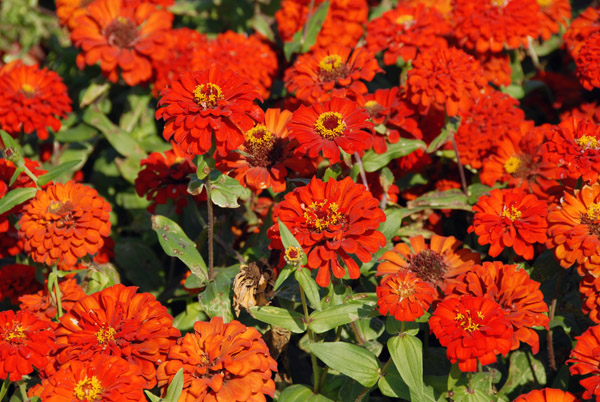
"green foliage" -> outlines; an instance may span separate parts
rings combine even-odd
[[[350,343],[342,342],[326,342],[322,343],[312,343],[308,347],[313,353],[329,367],[355,380],[365,387],[371,387],[376,384],[379,378],[379,364],[377,358],[369,351],[359,346]]]

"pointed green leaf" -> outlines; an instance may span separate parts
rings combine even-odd
[[[178,402],[180,396],[183,390],[184,378],[183,368],[180,368],[171,381],[168,387],[167,392],[164,399],[165,402]]]
[[[105,81],[101,83],[94,82],[87,88],[82,98],[79,107],[83,108],[89,105],[95,101],[110,89],[110,83]]]
[[[318,394],[314,394],[312,390],[308,387],[304,385],[300,384],[296,384],[287,387],[282,391],[277,401],[280,402],[333,402],[332,400],[322,395]]]
[[[137,142],[131,135],[112,123],[107,116],[98,111],[93,109],[93,107],[88,107],[83,114],[83,118],[84,122],[96,128],[100,131],[115,150],[124,156],[140,160],[146,157],[147,155]]]
[[[81,160],[73,160],[71,161],[65,162],[54,168],[47,173],[43,175],[38,178],[38,185],[41,187],[45,185],[63,174],[71,170],[81,163]]]
[[[150,390],[146,390],[144,391],[146,395],[150,400],[152,402],[160,402],[164,401],[163,399],[158,396],[157,396],[150,392]]]
[[[10,210],[14,207],[23,203],[27,201],[35,196],[38,190],[35,188],[25,187],[27,188],[17,188],[10,191],[3,197],[0,200],[0,215]]]
[[[272,325],[276,325],[287,329],[294,333],[302,333],[306,331],[306,325],[304,321],[304,317],[299,313],[294,311],[290,311],[282,308],[271,306],[265,306],[259,307],[257,306],[250,309],[252,316],[258,320]]]
[[[422,344],[420,340],[414,336],[405,333],[403,336],[397,336],[388,340],[387,346],[394,363],[400,375],[409,388],[414,400],[420,401],[423,400],[423,390],[424,386],[423,379],[423,367]]]
[[[401,138],[397,143],[388,145],[388,148],[386,152],[382,154],[378,154],[371,150],[367,151],[362,158],[363,166],[366,172],[374,172],[389,164],[390,161],[397,158],[408,155],[418,149],[426,149],[426,145],[423,141],[414,139],[407,139]]]
[[[394,364],[388,366],[387,371],[384,376],[381,377],[378,382],[378,386],[383,395],[390,397],[399,398],[407,400],[410,400],[411,396],[410,393],[409,388],[406,384],[402,379]]]
[[[286,265],[279,273],[273,288],[273,292],[274,290],[276,292],[279,288],[292,273],[295,272],[296,268],[289,265]]]
[[[213,203],[223,208],[235,208],[239,207],[238,201],[240,198],[247,199],[250,195],[250,190],[242,186],[237,180],[218,171],[213,171],[210,175],[211,195],[211,199]]]
[[[304,41],[302,44],[301,49],[302,53],[308,52],[315,43],[318,35],[322,27],[327,15],[329,8],[329,0],[325,0],[319,7],[318,6],[310,18],[306,26],[306,31],[304,34]]]
[[[282,243],[285,249],[292,247],[298,248],[302,254],[302,265],[306,265],[307,261],[307,257],[302,248],[297,240],[289,230],[285,224],[280,219],[278,222],[278,226],[281,238]]]
[[[306,294],[307,297],[315,309],[321,310],[321,302],[319,292],[319,287],[311,275],[311,271],[307,268],[299,268],[295,273],[295,278],[298,282]]]
[[[329,367],[357,381],[365,387],[371,387],[376,384],[379,378],[379,361],[373,354],[364,348],[356,345],[344,342],[326,342],[322,343],[313,343],[308,345],[309,350],[314,354]]]
[[[370,300],[367,300],[363,302],[355,302],[339,305],[335,305],[321,311],[314,311],[310,316],[310,320],[309,327],[316,333],[322,333],[339,326],[353,322],[361,318],[367,318],[374,314],[374,307]]]

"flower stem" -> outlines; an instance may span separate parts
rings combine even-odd
[[[356,160],[356,162],[359,168],[361,179],[363,184],[366,188],[367,191],[369,191],[369,188],[366,176],[366,173],[364,169],[360,155],[356,152],[354,155]]]
[[[9,376],[7,375],[6,379],[3,381],[2,386],[0,389],[0,401],[2,401],[7,392],[11,382],[10,383]]]
[[[18,384],[22,399],[23,402],[29,402],[30,399],[28,398],[27,391],[27,386],[26,382],[22,380],[23,381],[19,381]]]
[[[450,135],[450,139],[454,150],[456,155],[459,171],[462,187],[464,193],[468,198],[468,188],[464,171],[464,168],[461,161],[459,151],[454,137],[454,133],[453,131]]]
[[[316,356],[312,352],[310,353],[313,372],[313,382],[314,380],[313,389],[313,393],[316,394],[318,393],[319,385],[320,381],[319,380],[318,366]],[[301,285],[299,285],[301,300],[305,317],[305,322],[307,327],[310,321],[306,299],[304,291]],[[311,329],[307,329],[308,334],[310,342],[314,344],[314,334]]]
[[[52,273],[54,277],[53,286],[56,297],[57,311],[57,318],[60,318],[63,314],[61,297],[61,293],[58,282],[58,277],[57,264],[53,264],[52,269]]]
[[[556,310],[558,292],[559,292],[561,280],[564,273],[564,269],[558,275],[552,300],[549,311],[549,320],[550,322],[554,319]],[[549,328],[547,334],[547,341],[548,355],[550,366],[553,371],[557,370],[554,351],[553,342],[553,333],[551,328]]]
[[[312,17],[314,6],[315,1],[314,0],[310,0],[309,6],[308,9],[307,18],[304,26],[303,29],[301,41],[301,45],[303,46],[305,42],[307,33],[308,26]]]
[[[212,202],[211,197],[211,188],[212,184],[208,175],[205,186],[207,195],[208,226],[208,245],[209,267],[209,280],[213,280],[214,276],[214,215]]]
[[[533,39],[531,36],[527,36],[528,44],[527,51],[529,55],[536,70],[541,70],[542,68],[540,64],[538,56],[534,48],[533,43]]]

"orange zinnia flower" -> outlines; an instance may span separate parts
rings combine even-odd
[[[56,295],[53,289],[53,294],[49,294],[47,287],[34,294],[26,294],[19,297],[20,307],[23,310],[27,310],[35,314],[38,319],[43,320],[50,321],[57,315],[57,306]],[[77,283],[76,279],[70,278],[59,282],[59,286],[61,298],[61,307],[64,312],[69,312],[75,303],[82,299],[86,295],[82,288]]]
[[[42,390],[40,396],[44,402],[90,402],[94,401],[113,402],[137,402],[145,400],[143,389],[145,385],[140,375],[140,368],[119,357],[106,355],[99,355],[87,362],[74,360],[48,378],[42,380]]]
[[[598,65],[600,62],[600,31],[597,31],[596,33],[587,38],[576,58],[577,75],[583,87],[591,92],[595,88],[600,88],[600,69]]]
[[[22,132],[29,134],[36,132],[39,139],[44,140],[49,138],[48,126],[56,133],[61,127],[61,118],[65,118],[71,111],[71,100],[68,95],[67,88],[58,74],[46,68],[40,70],[37,65],[27,66],[18,60],[4,66],[0,73],[0,86],[3,90],[0,99],[0,128],[6,131],[14,137],[18,136]]]
[[[572,21],[563,37],[566,47],[573,59],[577,59],[578,55],[586,40],[600,29],[600,8],[588,7]]]
[[[48,355],[55,349],[54,338],[54,332],[51,323],[39,320],[30,311],[19,311],[15,314],[12,310],[0,312],[0,379],[8,378],[12,381],[20,381],[23,375],[27,375],[33,372],[34,368],[43,368],[48,362]]]
[[[453,32],[461,46],[465,46],[478,52],[484,52],[488,51],[499,52],[505,48],[516,49],[522,45],[528,47],[528,37],[537,38],[539,30],[538,14],[541,8],[536,0],[455,0],[453,14],[455,25]]]
[[[235,320],[224,325],[222,317],[215,317],[209,322],[195,322],[194,332],[187,334],[171,347],[167,361],[161,364],[158,370],[158,383],[165,395],[169,383],[180,368],[184,370],[184,380],[183,391],[178,401],[183,402],[208,401],[266,401],[265,395],[274,396],[275,384],[271,377],[273,371],[277,371],[277,363],[270,357],[268,348],[261,335],[255,328],[246,326]]]
[[[526,394],[521,395],[516,398],[513,402],[577,402],[580,400],[572,394],[568,392],[558,389],[544,388],[540,390],[534,390]]]
[[[534,251],[532,244],[537,243],[543,243],[547,240],[546,232],[548,224],[545,218],[548,211],[548,205],[533,194],[528,194],[521,188],[492,190],[489,196],[482,196],[472,208],[475,213],[472,224],[468,229],[469,233],[474,232],[478,237],[478,244],[483,245],[490,244],[489,254],[492,258],[497,256],[507,247],[512,247],[516,254],[528,260],[533,259]]]
[[[328,159],[331,165],[340,161],[340,148],[350,154],[361,153],[370,148],[373,140],[372,134],[364,129],[369,129],[374,125],[368,120],[368,114],[364,109],[360,109],[353,100],[339,98],[334,98],[329,102],[315,104],[310,107],[302,106],[295,112],[289,125],[291,139],[300,143],[295,152],[299,155],[307,155],[311,158],[317,158],[321,151],[324,158]]]
[[[324,49],[319,49],[312,53],[299,56],[294,65],[286,71],[284,80],[288,92],[293,93],[297,99],[308,103],[323,102],[329,101],[334,97],[342,98],[346,97],[355,100],[361,100],[363,95],[367,92],[367,86],[360,80],[371,81],[377,72],[381,71],[376,59],[365,47],[359,47],[353,51],[349,47],[333,44]]]
[[[450,34],[451,28],[449,23],[437,9],[420,4],[411,5],[404,2],[399,2],[396,8],[388,11],[379,17],[375,18],[368,23],[366,41],[368,49],[374,53],[384,51],[383,61],[387,65],[395,65],[400,56],[404,62],[412,61],[418,52],[427,52],[437,48],[449,46],[444,36]]]
[[[473,372],[477,370],[477,361],[483,365],[495,363],[498,354],[506,355],[511,350],[512,326],[497,303],[486,297],[476,297],[469,295],[464,295],[459,297],[453,296],[444,298],[439,304],[429,320],[431,330],[439,340],[442,346],[447,347],[447,356],[453,364],[458,361],[458,368],[464,372]]]
[[[379,313],[384,316],[388,314],[399,321],[413,321],[426,313],[430,306],[437,297],[436,289],[428,282],[423,281],[413,272],[406,270],[402,270],[395,274],[385,276],[376,290],[378,299]]]
[[[347,270],[340,264],[339,259],[344,263],[351,279],[357,279],[360,275],[359,266],[349,254],[353,254],[364,263],[371,261],[374,253],[386,244],[386,240],[382,233],[377,230],[381,222],[385,221],[385,214],[379,207],[379,203],[363,185],[356,184],[348,177],[339,182],[331,178],[326,183],[314,177],[309,184],[295,189],[286,195],[283,201],[277,204],[273,212],[273,221],[281,220],[298,240],[308,258],[307,266],[311,269],[318,269],[316,281],[321,287],[329,286],[331,271],[337,279],[345,276]],[[271,240],[269,248],[283,250],[277,222],[268,230],[268,236]]]
[[[590,374],[592,375],[579,381],[585,389],[583,396],[584,399],[600,398],[600,360],[598,355],[598,351],[600,347],[600,325],[596,325],[588,329],[581,335],[575,338],[577,341],[576,345],[571,352],[570,358],[566,363],[574,363],[569,368],[571,375],[585,375]]]
[[[444,237],[437,235],[433,235],[430,241],[430,245],[426,244],[423,235],[409,238],[410,244],[399,243],[391,250],[384,253],[381,258],[382,262],[377,267],[377,276],[397,273],[405,270],[414,272],[420,278],[443,290],[448,280],[469,271],[472,265],[480,262],[479,255],[467,249],[458,249],[463,243],[453,237]]]
[[[109,236],[111,227],[109,216],[111,209],[110,204],[100,197],[96,190],[81,184],[70,181],[63,185],[59,183],[49,186],[44,190],[38,191],[35,197],[24,207],[22,216],[19,222],[19,236],[24,242],[24,251],[30,255],[34,261],[50,265],[58,261],[64,261],[71,265],[75,265],[78,258],[97,253],[104,243],[103,237]]]
[[[570,0],[536,0],[540,6],[540,11],[538,15],[539,23],[539,34],[543,40],[549,40],[553,34],[559,33],[561,26],[566,27],[572,19],[571,8]]]
[[[214,63],[208,70],[182,73],[162,91],[155,118],[165,120],[163,136],[166,140],[173,139],[185,152],[195,155],[207,153],[215,140],[217,151],[223,156],[239,147],[244,141],[243,133],[253,127],[255,121],[262,121],[263,111],[253,102],[260,97],[257,87],[246,78],[228,69],[222,70]]]
[[[549,324],[549,317],[543,313],[548,313],[548,307],[544,301],[544,297],[539,288],[541,284],[531,279],[524,269],[518,269],[518,265],[505,265],[498,261],[472,266],[470,271],[450,281],[444,293],[459,295],[469,294],[478,297],[488,297],[499,304],[513,327],[512,347],[511,351],[519,348],[521,341],[530,345],[534,354],[539,351],[539,336],[531,327],[542,326],[547,329]]]
[[[60,318],[60,324],[56,331],[59,352],[57,358],[57,363],[63,366],[74,360],[85,361],[99,354],[108,354],[122,357],[131,363],[141,367],[141,376],[145,379],[144,388],[153,388],[156,384],[156,368],[160,362],[165,361],[169,349],[181,332],[172,326],[173,319],[168,313],[167,309],[149,293],[136,293],[138,287],[128,287],[118,284],[86,297],[74,304],[70,311]]]
[[[571,119],[573,116],[579,120],[590,120],[595,123],[600,124],[600,108],[597,102],[591,102],[589,103],[584,103],[580,104],[576,107],[565,112],[560,115],[560,120],[565,121]]]
[[[0,302],[8,298],[13,305],[17,305],[21,296],[35,293],[43,287],[35,278],[36,268],[31,266],[22,264],[9,264],[0,267]]]
[[[548,214],[548,238],[546,246],[554,249],[554,254],[562,267],[567,269],[577,262],[579,274],[584,276],[587,272],[597,277],[600,273],[600,184],[595,182],[592,186],[585,185],[581,190],[575,190],[573,194],[565,192],[558,206]]]
[[[499,87],[502,86],[509,86],[512,82],[512,68],[510,62],[510,56],[505,53],[499,53],[488,52],[484,53],[481,53],[476,56],[482,67],[486,80]]]
[[[148,2],[128,2],[120,0],[98,0],[87,6],[87,14],[83,15],[76,20],[76,27],[71,33],[71,38],[74,44],[82,49],[83,53],[78,54],[76,61],[79,68],[83,69],[86,65],[93,65],[100,61],[100,67],[104,76],[111,82],[117,82],[120,70],[122,77],[126,84],[131,86],[148,81],[152,76],[154,61],[165,59],[169,54],[166,41],[166,36],[171,28],[173,15],[167,11],[159,9],[154,5]]]
[[[591,320],[595,323],[600,323],[600,277],[595,277],[587,272],[581,280],[579,288],[582,304],[582,310],[584,314],[588,315]]]
[[[419,107],[421,113],[426,114],[432,104],[442,110],[446,109],[447,116],[455,116],[460,113],[465,113],[471,108],[473,103],[480,95],[481,89],[487,85],[487,81],[477,60],[459,49],[442,47],[426,52],[421,52],[414,61],[412,69],[408,71],[407,86],[407,95],[411,102]]]

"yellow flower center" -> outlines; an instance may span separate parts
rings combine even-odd
[[[594,149],[598,148],[598,141],[596,137],[584,135],[576,140],[576,142],[581,148],[588,149]]]
[[[115,329],[111,327],[105,327],[101,329],[96,333],[96,337],[100,345],[104,344],[110,341],[114,341],[114,336],[116,333]]]
[[[399,300],[409,297],[415,293],[415,289],[413,284],[403,281],[394,281],[389,285],[392,289],[393,293],[399,296]]]
[[[291,265],[297,265],[302,259],[302,252],[300,248],[291,246],[292,247],[288,247],[285,251],[284,258],[286,262],[287,263]]]
[[[318,65],[320,70],[324,72],[332,72],[339,69],[342,65],[342,58],[338,55],[333,54],[335,55],[329,55],[322,58]]]
[[[549,6],[553,3],[553,0],[537,0],[538,3],[540,7],[545,8]]]
[[[31,95],[36,92],[35,91],[36,89],[32,85],[25,83],[23,85],[22,83],[21,90],[27,95]]]
[[[589,219],[594,222],[599,221],[600,221],[600,204],[594,203],[587,208],[587,212],[586,212],[588,219]]]
[[[456,314],[454,319],[459,322],[459,324],[464,330],[468,332],[472,332],[479,329],[481,325],[478,323],[474,322],[470,314],[470,311],[466,311],[466,315],[461,313],[460,312]],[[477,316],[481,321],[486,317],[478,310]]]
[[[338,211],[339,207],[337,203],[329,203],[327,199],[321,202],[314,202],[305,209],[304,216],[308,226],[318,232],[320,232],[339,222],[342,216],[340,212]]]
[[[492,4],[497,7],[502,7],[502,8],[506,6],[510,0],[491,0]]]
[[[4,340],[10,343],[17,344],[17,343],[21,343],[26,337],[24,333],[24,331],[20,324],[16,323],[17,322],[12,322],[11,327],[13,328],[7,332],[4,336]]]
[[[324,138],[331,140],[336,138],[343,134],[344,130],[346,129],[346,125],[341,114],[337,112],[327,112],[320,114],[314,126],[315,129],[319,135]]]
[[[273,134],[263,125],[258,125],[246,132],[246,138],[249,143],[253,146],[262,145],[268,143],[272,140]]]
[[[403,25],[411,22],[414,21],[414,16],[409,14],[405,14],[407,15],[402,15],[396,18],[395,22],[399,25]]]
[[[197,85],[193,92],[194,100],[197,104],[205,109],[209,108],[213,109],[217,107],[218,101],[224,99],[221,88],[217,85],[212,83],[203,84]]]
[[[373,100],[368,100],[370,101],[365,102],[365,107],[366,109],[370,109],[376,107],[378,105],[377,101]]]
[[[512,156],[505,162],[504,167],[505,171],[509,174],[513,174],[514,173],[520,168],[522,163],[521,159],[515,156]]]
[[[505,206],[503,211],[502,213],[502,217],[506,217],[510,219],[513,223],[516,219],[520,219],[522,215],[521,211],[520,211],[516,208],[513,206],[510,207],[510,209]]]
[[[103,391],[102,384],[95,375],[90,378],[86,376],[83,380],[79,381],[75,386],[73,390],[73,395],[81,401],[87,401],[91,402],[94,401],[99,400],[102,395]]]

